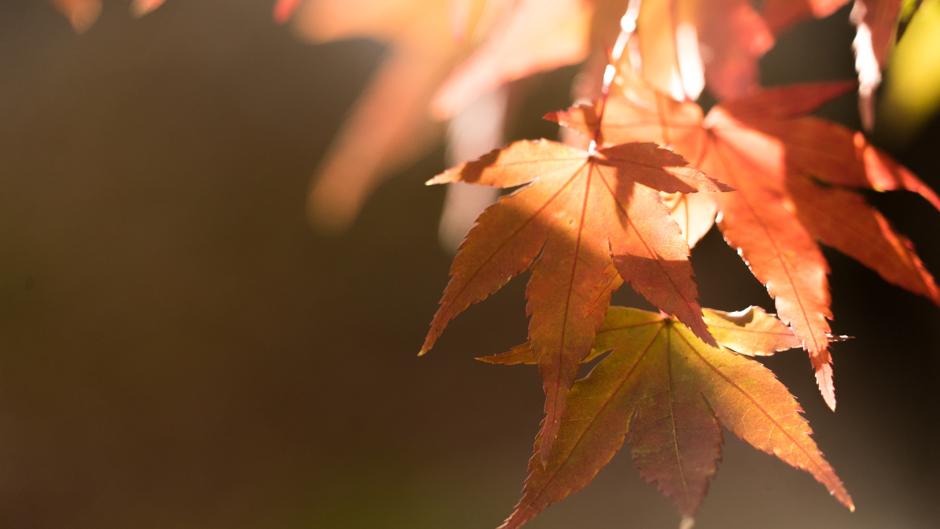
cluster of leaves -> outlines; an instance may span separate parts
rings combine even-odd
[[[355,38],[371,38],[389,47],[385,63],[355,109],[315,180],[310,199],[311,215],[320,227],[341,228],[350,222],[380,178],[423,153],[438,137],[441,123],[454,119],[484,95],[532,74],[586,61],[586,73],[600,64],[615,21],[630,2],[623,0],[307,0],[272,0],[274,20],[283,24],[300,12],[295,23],[299,33],[316,42]],[[722,97],[741,95],[757,85],[757,60],[772,47],[776,37],[803,19],[829,16],[850,0],[766,0],[759,11],[747,0],[634,0],[639,26],[645,29],[637,35],[643,77],[655,87],[678,98],[697,98],[707,82],[711,91]],[[902,0],[856,0],[850,17],[859,28],[856,42],[864,123],[871,124],[871,95],[880,81],[880,66],[888,57]],[[103,0],[51,0],[79,32],[87,30],[99,16]],[[142,16],[160,7],[166,0],[129,0],[133,15]],[[500,122],[509,111],[494,109],[488,119]],[[451,145],[455,152],[464,152],[460,145]]]
[[[516,90],[515,80],[563,66],[583,63],[586,82],[575,88],[578,96],[595,95],[599,69],[606,59],[605,50],[616,31],[616,22],[627,6],[634,10],[639,31],[636,36],[639,69],[647,82],[676,98],[697,99],[706,84],[722,99],[744,94],[758,86],[757,60],[774,45],[776,37],[804,19],[829,16],[850,0],[765,0],[759,10],[748,0],[446,0],[310,0],[303,3],[296,23],[300,33],[317,42],[356,38],[371,38],[389,47],[383,64],[355,108],[318,174],[310,193],[311,214],[320,226],[342,227],[353,219],[367,195],[384,175],[416,158],[438,139],[442,123],[451,121],[486,94],[507,87]],[[880,81],[880,66],[886,59],[893,40],[901,0],[856,0],[850,17],[859,28],[856,42],[865,124],[871,124],[871,94]],[[488,119],[501,121],[505,114],[498,111]],[[295,7],[300,1],[281,2]]]
[[[845,2],[765,2],[762,18],[747,1],[726,1],[727,9],[715,9],[714,2],[630,2],[593,99],[545,117],[584,136],[564,144],[547,140],[520,141],[437,175],[428,184],[460,182],[513,190],[480,215],[455,257],[447,285],[420,354],[429,351],[452,318],[531,268],[527,289],[528,343],[507,353],[484,359],[490,363],[538,365],[545,395],[544,417],[536,442],[523,497],[503,527],[519,527],[550,504],[585,486],[627,439],[640,473],[669,497],[686,517],[696,512],[719,459],[720,422],[751,445],[815,476],[842,504],[854,510],[850,496],[810,438],[810,430],[792,396],[765,368],[741,355],[765,355],[797,346],[808,352],[823,399],[834,409],[828,267],[818,244],[834,247],[879,273],[885,280],[940,303],[940,292],[911,245],[858,191],[914,191],[940,210],[940,199],[917,177],[867,141],[864,134],[808,114],[821,105],[853,89],[855,82],[810,83],[770,88],[757,87],[755,61],[773,41],[773,33],[808,14],[821,15]],[[774,300],[779,318],[755,309],[731,315],[701,308],[689,258],[691,248],[717,221],[718,228]],[[893,35],[897,4],[858,1],[853,17],[868,36]],[[625,282],[659,310],[660,314],[610,306],[611,294]],[[707,85],[722,99],[706,115],[694,100]],[[711,62],[689,53],[688,26],[713,55]],[[606,355],[585,378],[577,380],[581,363]],[[882,16],[880,26],[872,26],[872,15]]]
[[[849,19],[858,27],[854,44],[859,80],[760,88],[757,64],[779,35],[804,19],[831,15],[850,0],[722,0],[281,0],[274,3],[274,19],[284,23],[302,8],[295,22],[301,33],[317,41],[365,36],[389,45],[388,58],[328,157],[312,203],[326,223],[347,223],[381,172],[419,154],[435,137],[438,124],[455,118],[482,98],[534,73],[581,62],[583,71],[574,93],[586,101],[545,117],[572,132],[565,143],[549,140],[519,141],[437,175],[429,184],[464,183],[511,190],[479,216],[454,258],[449,281],[420,353],[429,352],[449,322],[526,270],[532,270],[527,288],[528,342],[505,353],[480,359],[492,364],[539,366],[546,403],[521,501],[502,527],[517,528],[551,504],[586,486],[626,440],[641,475],[674,502],[684,517],[696,513],[720,458],[721,424],[755,447],[813,475],[841,503],[854,510],[850,496],[813,441],[798,404],[783,385],[753,357],[799,347],[808,352],[823,399],[834,409],[828,268],[819,243],[849,255],[894,284],[940,303],[940,290],[907,240],[858,191],[906,190],[918,194],[939,210],[940,199],[917,177],[868,142],[864,134],[808,114],[858,85],[862,123],[872,125],[872,97],[895,38],[903,0],[855,0]],[[755,307],[733,314],[701,308],[690,259],[691,248],[715,225],[772,297],[778,317]],[[88,29],[100,12],[101,0],[52,0],[78,30]],[[610,305],[611,295],[625,283],[660,310],[656,313]],[[706,88],[721,101],[706,114],[696,101]],[[133,0],[134,13],[143,14],[160,6],[164,0]],[[597,361],[588,375],[577,379],[583,363]]]

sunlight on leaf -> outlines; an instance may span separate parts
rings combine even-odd
[[[851,497],[812,439],[810,429],[796,400],[770,371],[757,362],[724,348],[707,345],[685,326],[660,314],[622,307],[611,307],[597,334],[595,349],[609,352],[590,373],[572,386],[554,447],[544,465],[539,456],[543,442],[542,431],[537,438],[521,500],[500,529],[517,529],[551,505],[588,485],[626,441],[639,474],[673,502],[687,521],[697,512],[721,458],[722,425],[750,445],[814,476],[844,507],[855,510]],[[772,316],[751,310],[719,316],[725,338],[734,343],[749,342],[755,319],[765,320],[759,325],[773,327]],[[772,354],[780,344],[767,343],[768,348],[753,350],[756,354]],[[787,333],[784,326],[777,321],[775,332]]]
[[[823,397],[832,409],[835,405],[829,348],[831,311],[827,276],[829,269],[817,241],[836,248],[878,272],[886,280],[935,301],[940,301],[937,286],[908,240],[893,231],[888,221],[849,188],[884,190],[902,189],[918,193],[940,210],[940,200],[922,181],[866,141],[862,134],[825,120],[803,114],[852,89],[852,83],[821,83],[772,88],[713,107],[706,117],[696,103],[676,101],[650,88],[632,76],[625,76],[620,83],[621,94],[608,100],[603,122],[599,123],[595,105],[581,105],[546,117],[588,135],[599,125],[607,142],[656,141],[669,145],[710,176],[733,187],[736,192],[710,195],[719,213],[719,227],[727,243],[735,248],[758,280],[766,286],[780,316],[799,336],[812,361]]]
[[[704,340],[715,343],[703,321],[689,257],[689,249],[657,192],[716,192],[728,189],[689,167],[683,158],[652,144],[630,143],[590,152],[547,140],[521,141],[445,172],[428,182],[433,184],[463,182],[502,188],[525,186],[498,201],[481,215],[454,259],[448,283],[420,353],[429,351],[450,321],[472,304],[483,300],[516,275],[531,267],[532,273],[526,292],[530,317],[529,338],[538,355],[546,397],[543,454],[547,454],[563,413],[567,391],[576,375],[579,362],[587,355],[612,293],[624,280],[654,305],[686,322]]]

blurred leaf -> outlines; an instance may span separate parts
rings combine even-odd
[[[88,30],[97,20],[102,8],[102,0],[51,0],[57,9],[66,16],[76,32],[81,33]],[[131,12],[134,16],[143,16],[159,8],[166,0],[132,0],[130,8]]]
[[[749,0],[647,0],[641,2],[637,21],[636,64],[644,79],[654,86],[676,99],[697,99],[706,83],[713,92],[723,98],[743,95],[757,87],[757,60],[774,45],[774,37],[765,22]]]
[[[858,28],[852,45],[856,55],[855,63],[859,81],[859,109],[863,125],[868,131],[874,126],[874,95],[882,80],[881,71],[886,64],[895,41],[898,22],[901,15],[902,8],[911,9],[909,1],[905,7],[902,0],[855,0],[850,15],[850,21]],[[847,4],[850,0],[766,0],[763,10],[765,18],[776,33],[783,32],[793,25],[808,18],[820,18],[831,15],[837,10]]]
[[[54,5],[68,20],[76,32],[82,33],[88,30],[95,22],[98,18],[101,11],[101,0],[53,0]]]
[[[912,18],[895,50],[883,100],[880,109],[888,135],[893,141],[903,141],[909,138],[934,116],[940,106],[940,0],[925,0]]]
[[[303,0],[277,0],[274,7],[273,14],[274,20],[278,23],[284,23],[289,20],[300,5]]]
[[[304,4],[295,20],[299,33],[318,42],[350,38],[370,38],[388,46],[387,56],[371,84],[366,89],[313,181],[309,205],[311,216],[320,227],[342,229],[354,219],[366,197],[384,175],[410,161],[426,150],[441,132],[440,121],[450,119],[481,98],[512,81],[542,71],[578,62],[586,55],[590,5],[580,0],[466,0],[455,2],[436,0],[313,0]],[[429,106],[433,101],[436,115],[432,116]]]

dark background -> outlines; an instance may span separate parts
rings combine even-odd
[[[496,526],[516,501],[542,402],[536,370],[482,366],[472,356],[502,350],[525,338],[521,280],[459,319],[427,359],[414,358],[445,281],[450,258],[437,244],[437,221],[444,191],[420,185],[444,164],[440,147],[377,190],[348,234],[328,236],[310,230],[303,211],[309,177],[381,55],[381,48],[367,43],[308,45],[270,21],[270,1],[173,1],[141,21],[128,18],[123,3],[108,4],[98,25],[80,37],[44,2],[2,2],[0,14],[0,527],[22,529],[105,529],[484,528]],[[817,395],[805,355],[796,350],[767,361],[805,406],[820,445],[853,494],[859,511],[850,515],[810,478],[726,435],[724,461],[698,519],[699,528],[935,528],[938,519],[940,334],[938,311],[929,302],[882,283],[873,272],[829,251],[836,331],[857,337],[835,347],[839,413],[828,412]],[[588,489],[546,512],[531,527],[676,527],[678,516],[620,455]],[[851,29],[841,18],[806,25],[783,39],[762,65],[767,83],[852,76]],[[694,255],[704,305],[730,309],[770,300],[713,231]],[[929,267],[940,271],[939,216],[914,195],[897,194],[876,199],[901,231],[911,236]],[[570,69],[544,78],[522,113],[513,137],[554,133],[538,116],[565,103]],[[940,187],[940,122],[893,152],[935,187]],[[857,126],[852,97],[825,108],[824,114]]]

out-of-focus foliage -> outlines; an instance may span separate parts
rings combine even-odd
[[[77,32],[83,32],[89,29],[97,20],[102,9],[102,0],[52,0],[53,4],[67,17],[70,23]],[[131,0],[130,9],[134,16],[142,16],[160,7],[166,0]]]
[[[458,0],[399,0],[378,3],[370,0],[310,0],[302,4],[295,21],[298,32],[316,42],[353,38],[370,38],[388,46],[387,57],[350,116],[313,183],[309,211],[318,225],[336,229],[350,224],[367,196],[384,175],[412,161],[440,137],[440,124],[467,110],[475,101],[513,81],[546,70],[601,57],[625,7],[630,10],[637,30],[629,52],[640,75],[654,86],[678,99],[697,99],[706,85],[720,97],[741,96],[758,88],[758,60],[775,42],[774,31],[782,31],[804,18],[827,15],[847,0],[803,4],[768,2],[762,13],[748,0]],[[581,95],[596,95],[601,59],[585,63],[587,82],[575,91]],[[275,17],[286,19],[297,5],[295,0],[281,0]],[[886,15],[871,24],[875,29],[885,27]],[[445,228],[447,232],[460,233],[464,228]],[[457,134],[448,139],[453,142],[466,135]],[[493,114],[489,121],[501,120],[503,116]]]
[[[854,83],[820,83],[761,90],[757,63],[781,32],[804,19],[831,15],[849,0],[482,0],[278,0],[272,3],[275,22],[294,20],[297,32],[316,43],[361,37],[385,45],[385,59],[335,142],[311,191],[310,210],[319,224],[335,228],[349,224],[381,176],[422,154],[447,126],[450,155],[457,164],[501,143],[510,90],[516,80],[566,65],[584,63],[578,94],[593,100],[548,117],[585,137],[565,144],[548,140],[520,141],[439,174],[428,183],[456,183],[440,233],[453,242],[498,190],[517,188],[483,211],[454,258],[449,281],[420,353],[427,353],[454,318],[531,268],[527,291],[528,343],[485,361],[492,363],[532,363],[541,367],[545,412],[523,497],[504,527],[518,527],[550,504],[585,486],[627,438],[641,474],[674,501],[685,517],[696,513],[720,456],[720,422],[756,447],[814,475],[844,505],[854,510],[851,498],[816,446],[792,396],[764,367],[740,355],[763,356],[800,344],[809,354],[824,401],[836,408],[829,345],[832,341],[828,267],[819,244],[836,247],[899,286],[938,302],[938,288],[911,245],[857,190],[909,190],[940,208],[940,200],[921,180],[868,142],[863,133],[805,114],[853,88]],[[717,222],[724,236],[775,300],[780,320],[756,308],[733,314],[701,309],[689,251]],[[849,18],[857,28],[854,44],[863,125],[872,126],[871,102],[895,40],[902,0],[855,0]],[[890,93],[935,53],[938,0],[929,0],[911,24],[907,62],[901,60]],[[101,13],[101,0],[52,0],[79,32],[88,29]],[[936,68],[923,68],[932,75],[908,97],[891,95],[888,106],[902,101],[916,111],[938,105]],[[609,307],[612,294],[626,282],[661,313]],[[721,100],[706,116],[695,100],[707,89]],[[156,9],[164,0],[136,0],[130,5],[137,16]],[[583,362],[599,360],[592,373],[577,381]],[[469,184],[488,187],[479,194]]]
[[[517,78],[581,61],[586,53],[589,11],[580,10],[581,0],[524,0],[519,2],[504,0],[480,0],[449,2],[437,0],[399,0],[378,3],[368,0],[314,0],[304,3],[294,22],[299,33],[317,42],[354,38],[369,38],[388,46],[382,66],[354,109],[313,184],[310,201],[310,213],[320,226],[339,228],[351,223],[367,195],[384,175],[424,152],[439,136],[442,121],[459,114],[470,105]],[[499,105],[487,107],[490,121],[502,122]],[[451,136],[456,139],[468,137],[459,133]]]
[[[940,108],[940,0],[925,0],[913,16],[895,50],[880,110],[880,114],[891,141],[902,142],[918,131]]]
[[[852,45],[856,55],[855,63],[859,81],[859,108],[863,125],[867,129],[872,129],[874,122],[874,100],[875,92],[881,83],[881,71],[887,62],[895,41],[898,21],[903,4],[902,0],[855,0],[849,18],[856,27],[856,35]],[[767,0],[764,7],[765,16],[773,29],[778,32],[785,30],[793,24],[803,19],[812,17],[819,18],[828,16],[850,2],[848,0]]]
[[[758,86],[757,61],[774,44],[775,34],[808,17],[829,15],[848,0],[818,0],[804,3],[768,1],[760,12],[747,0],[647,0],[642,2],[635,0],[400,0],[377,3],[367,0],[279,0],[274,17],[283,22],[301,5],[295,25],[301,34],[317,42],[349,38],[370,38],[389,46],[388,55],[373,82],[357,104],[313,182],[309,202],[309,213],[317,225],[336,230],[353,221],[366,198],[385,175],[408,164],[440,138],[440,123],[464,112],[481,113],[481,108],[468,109],[471,104],[516,79],[587,59],[591,49],[604,44],[624,7],[633,10],[638,31],[629,51],[642,78],[674,97],[696,99],[706,85],[721,97],[735,97],[751,92]],[[868,96],[880,80],[880,69],[890,45],[896,15],[893,2],[859,2],[852,18],[860,25],[859,50],[865,124],[871,123]],[[494,197],[455,188],[446,202],[441,233],[446,246],[453,248],[470,224],[472,214]],[[458,133],[447,136],[452,151],[468,151],[456,143],[468,134]],[[585,79],[599,79],[597,60],[587,63]],[[501,124],[506,113],[489,108],[488,122]],[[582,95],[595,95],[590,82],[577,91]],[[497,147],[502,135],[493,135],[487,149]],[[865,35],[875,38],[875,47],[866,44]]]
[[[757,60],[774,44],[774,37],[761,16],[749,0],[653,0],[633,3],[639,6],[633,62],[644,79],[657,88],[677,99],[697,99],[707,84],[712,92],[722,97],[738,96],[753,90],[758,84]]]

